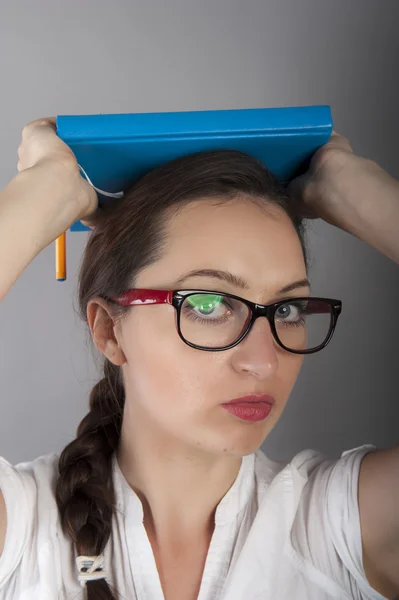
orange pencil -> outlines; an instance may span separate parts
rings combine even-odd
[[[56,239],[56,279],[59,281],[66,281],[66,233],[64,233]]]

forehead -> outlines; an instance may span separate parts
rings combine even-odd
[[[162,257],[158,262],[144,270],[138,277],[137,285],[141,287],[166,287],[185,273],[195,269],[217,269],[230,271],[246,280],[253,289],[280,287],[289,282],[305,276],[306,270],[300,241],[293,225],[288,216],[277,206],[263,207],[246,198],[217,204],[217,199],[195,201],[168,215],[166,227],[166,246]],[[207,282],[203,278],[202,285]]]

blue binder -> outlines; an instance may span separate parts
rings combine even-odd
[[[136,180],[155,167],[178,157],[199,151],[219,149],[236,149],[247,153],[259,159],[282,181],[288,181],[304,169],[315,151],[329,140],[333,126],[330,106],[310,106],[309,107],[273,108],[180,112],[122,114],[75,115],[58,116],[56,121],[57,133],[71,148],[88,179],[98,189],[99,204],[112,201],[99,190],[113,194],[128,189]],[[71,227],[71,231],[84,231],[90,229],[77,222]]]

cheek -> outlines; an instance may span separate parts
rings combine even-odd
[[[220,355],[218,361],[215,354],[196,350],[185,344],[178,335],[175,323],[175,310],[171,307],[150,306],[152,307],[140,307],[140,312],[146,314],[133,314],[126,326],[123,337],[124,341],[124,350],[127,361],[125,368],[126,383],[133,396],[148,407],[182,408],[189,412],[195,412],[205,403],[212,389],[212,383],[215,379],[220,368]]]
[[[294,354],[284,353],[284,356],[280,359],[279,366],[279,372],[278,376],[281,392],[281,411],[285,406],[285,405],[288,400],[297,378],[300,372],[304,358],[303,356]]]
[[[283,364],[286,375],[288,381],[293,385],[301,369],[302,364],[304,359],[304,355],[298,355],[286,353],[285,355]]]

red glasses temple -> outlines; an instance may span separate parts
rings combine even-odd
[[[150,304],[161,304],[165,303],[172,304],[173,296],[173,291],[161,290],[137,289],[131,289],[133,290],[128,290],[118,297],[111,297],[111,300],[123,306],[143,305]]]

